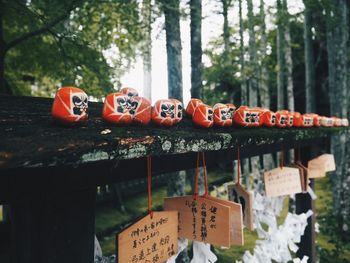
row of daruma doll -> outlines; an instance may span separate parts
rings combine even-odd
[[[191,99],[186,109],[187,114],[191,116],[194,123],[199,126],[210,127],[214,125],[224,127],[229,127],[233,125],[244,127],[256,127],[263,126],[272,127],[276,126],[280,128],[291,127],[310,127],[317,126],[332,127],[349,126],[348,119],[343,119],[336,117],[328,117],[322,116],[312,113],[301,114],[298,112],[292,112],[285,110],[274,112],[265,108],[256,107],[252,108],[247,106],[240,106],[237,110],[234,104],[228,104],[218,103],[211,107],[205,104],[200,99]],[[207,118],[205,122],[203,122],[203,118]]]
[[[209,128],[214,125],[222,127],[229,127],[235,125],[245,127],[256,127],[264,125],[270,127],[276,126],[281,128],[294,126],[299,127],[324,126],[328,127],[335,126],[349,126],[348,120],[335,117],[326,117],[315,114],[301,114],[297,112],[281,111],[273,112],[267,109],[259,108],[250,108],[246,106],[242,106],[237,109],[234,104],[227,104],[217,103],[212,107],[205,104],[199,99],[191,99],[187,106],[185,111],[192,119],[195,125],[201,127]],[[102,117],[106,122],[124,125],[133,124],[148,125],[151,120],[156,124],[162,126],[172,126],[180,122],[183,116],[183,106],[181,102],[175,99],[162,99],[157,101],[152,108],[150,102],[145,98],[138,96],[138,92],[132,88],[123,88],[118,92],[107,95],[105,99],[102,113]],[[86,121],[88,117],[88,96],[83,90],[73,87],[62,87],[56,94],[52,109],[52,115],[55,120],[64,123],[74,123]]]

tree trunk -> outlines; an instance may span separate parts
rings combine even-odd
[[[202,99],[202,45],[201,36],[202,14],[202,0],[190,0],[191,20],[190,24],[191,36],[191,97],[194,98]]]
[[[294,112],[294,98],[293,77],[293,66],[292,57],[291,40],[290,33],[289,16],[287,4],[287,0],[283,0],[283,13],[285,21],[284,23],[285,25],[284,29],[285,29],[284,33],[285,41],[285,52],[284,50],[285,58],[285,62],[286,84],[287,96],[286,100],[287,104],[286,106],[289,110]]]
[[[285,84],[284,71],[285,66],[284,49],[284,25],[283,12],[281,0],[277,0],[277,110],[280,110],[285,108],[285,93],[284,86],[285,88],[284,82]]]
[[[167,53],[168,84],[168,97],[177,99],[183,103],[182,69],[181,45],[180,26],[180,19],[179,0],[162,0],[162,4],[164,12],[165,18],[166,41]],[[168,193],[168,196],[177,196],[185,194],[186,176],[186,172],[182,171],[180,172],[176,172],[169,176],[167,189]],[[176,262],[189,262],[189,258],[187,254],[187,250],[185,250],[177,257]]]
[[[243,33],[244,29],[243,26],[242,7],[242,0],[239,0],[239,23],[240,43],[240,63],[241,83],[241,105],[247,105],[248,101],[247,86],[245,70],[244,53],[245,48],[244,47],[244,38]]]
[[[260,81],[259,85],[260,103],[262,107],[270,109],[270,100],[268,80],[268,71],[266,61],[267,38],[266,31],[265,17],[264,0],[260,0],[260,10],[261,40],[260,45],[261,59],[260,57],[261,64]],[[274,167],[274,162],[271,154],[263,154],[263,168],[268,171]]]
[[[6,90],[5,79],[5,46],[6,44],[4,40],[3,29],[3,11],[4,7],[3,0],[0,0],[0,95],[5,94],[7,94]]]
[[[249,77],[249,106],[254,107],[258,106],[258,86],[257,77],[259,74],[257,64],[257,54],[256,43],[254,27],[254,22],[253,5],[252,0],[247,0],[248,12],[248,18],[249,40],[249,67],[252,73]]]
[[[144,97],[151,101],[152,99],[152,71],[152,16],[151,18],[152,7],[151,0],[143,0],[142,9],[142,15],[144,22],[145,29],[144,34],[144,41],[142,49],[143,67],[143,78],[144,76],[143,85],[143,93]]]
[[[305,71],[305,89],[306,101],[305,106],[306,112],[316,112],[315,93],[315,77],[314,56],[313,51],[312,30],[311,32],[312,24],[312,11],[310,5],[309,0],[304,0],[304,4],[305,8],[304,13],[304,41]]]
[[[167,54],[168,78],[168,97],[177,99],[183,102],[182,70],[182,64],[181,49],[182,51],[180,32],[180,19],[179,0],[170,0],[168,1],[162,0],[165,17],[166,40]]]
[[[347,74],[348,58],[348,33],[347,0],[333,0],[330,9],[327,15],[327,46],[328,56],[329,78],[329,91],[331,111],[332,116],[346,117],[350,112],[348,100],[349,97],[347,85],[348,78]],[[335,215],[337,217],[340,235],[344,239],[348,239],[349,233],[349,225],[350,219],[349,212],[349,203],[350,201],[348,193],[350,189],[348,165],[348,159],[350,152],[345,146],[350,144],[345,135],[332,137],[332,151],[335,156],[337,167],[335,175],[331,176],[331,181],[333,188],[333,200]]]
[[[223,10],[223,16],[224,20],[223,27],[223,31],[224,49],[224,61],[225,65],[228,65],[230,62],[230,39],[229,41],[230,35],[228,21],[228,9],[230,5],[231,0],[222,0]]]

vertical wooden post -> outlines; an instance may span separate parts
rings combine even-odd
[[[309,209],[313,211],[313,216],[309,217],[307,222],[308,224],[305,230],[304,234],[301,238],[301,242],[298,244],[299,248],[297,252],[297,256],[302,259],[304,255],[309,257],[308,262],[311,263],[316,263],[316,251],[315,240],[316,236],[315,231],[315,224],[316,220],[315,213],[316,213],[315,206],[315,202],[311,198],[311,196],[307,193],[296,194],[296,214],[306,213]],[[301,150],[302,154],[301,158],[304,165],[307,166],[307,161],[316,155],[319,151],[318,147],[313,146]],[[314,179],[310,179],[310,186],[314,191]]]
[[[44,263],[94,263],[94,257],[95,208],[96,188],[89,189],[72,192],[68,192],[63,190],[50,192],[50,188],[42,192],[36,192],[27,196],[21,196],[22,199],[12,202],[10,208],[11,212],[12,232],[12,262],[19,263],[27,263],[31,262]]]

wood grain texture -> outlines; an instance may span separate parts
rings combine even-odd
[[[262,152],[271,152],[275,145],[285,144],[286,148],[293,147],[298,142],[304,142],[318,138],[325,138],[335,133],[349,133],[349,128],[293,128],[289,129],[265,128],[245,129],[236,127],[204,129],[196,128],[189,118],[185,118],[180,124],[170,128],[157,127],[153,125],[146,127],[129,126],[125,127],[113,126],[102,121],[101,116],[103,103],[89,103],[89,119],[87,123],[81,126],[73,127],[64,127],[56,125],[52,120],[51,115],[52,99],[28,97],[0,97],[0,170],[4,171],[15,168],[75,167],[100,161],[120,161],[144,157],[148,155],[159,156],[164,156],[202,151],[211,151],[216,152],[226,150],[231,150],[239,144],[242,148],[242,157],[244,157],[244,149],[254,148],[254,152],[259,152],[259,148],[264,148]],[[107,129],[111,132],[106,134],[100,134]]]
[[[178,215],[177,211],[163,211],[161,212],[153,212],[153,216],[147,215],[140,220],[130,226],[117,235],[117,262],[120,263],[164,262],[175,254],[177,253],[178,231]]]
[[[231,236],[230,233],[231,216],[230,207],[209,199],[201,197],[197,197],[195,201],[192,196],[184,196],[178,197],[165,198],[164,203],[164,210],[168,211],[175,210],[179,212],[179,238],[185,238],[215,245],[230,247]]]

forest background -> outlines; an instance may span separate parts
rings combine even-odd
[[[102,100],[107,93],[120,89],[127,79],[142,78],[141,94],[153,100],[159,96],[174,97],[186,102],[191,97],[201,98],[208,104],[219,102],[232,102],[238,105],[262,106],[273,110],[284,109],[350,118],[350,82],[349,1],[343,0],[266,1],[260,0],[194,0],[187,1],[172,0],[50,0],[0,0],[0,95],[53,96],[56,90],[63,85],[81,86],[89,95],[91,100]],[[332,151],[335,155],[338,169],[330,181],[333,200],[328,219],[334,236],[340,247],[349,243],[350,209],[350,154],[350,140],[343,136],[332,139]],[[181,49],[184,43],[181,39],[180,21],[187,23],[190,42],[189,48]],[[209,39],[211,27],[204,23],[211,16],[220,17],[220,26],[216,25],[213,37]],[[160,50],[167,54],[167,73],[163,71],[166,65],[154,52],[160,42],[165,46]],[[129,71],[141,61],[142,73],[131,75]],[[163,84],[157,81],[163,79]]]

